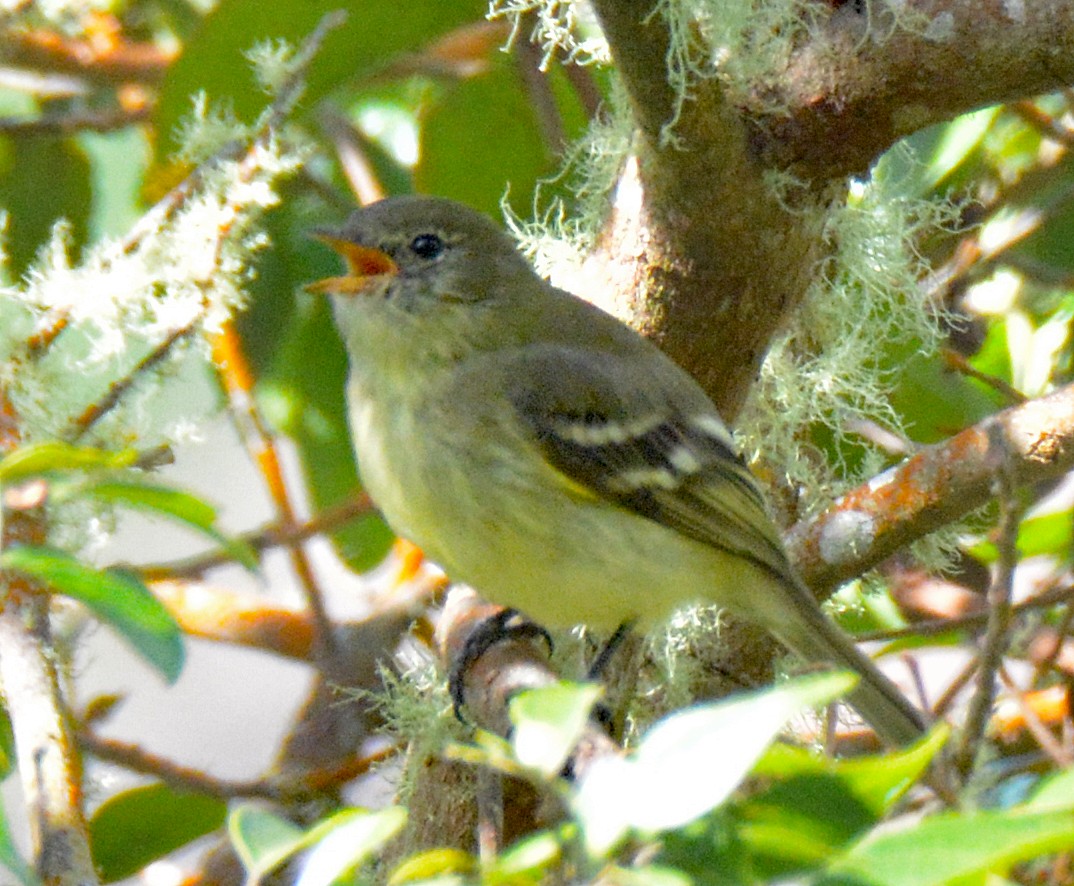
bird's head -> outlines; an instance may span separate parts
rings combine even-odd
[[[355,211],[338,230],[316,230],[312,235],[334,249],[346,262],[346,273],[309,284],[308,291],[332,295],[338,324],[347,342],[394,340],[398,336],[416,336],[446,344],[453,353],[482,347],[484,318],[500,310],[513,311],[512,300],[519,299],[538,279],[507,236],[490,218],[452,200],[425,196],[401,196],[388,198]],[[435,323],[435,337],[428,332]]]
[[[402,300],[404,310],[421,310],[423,301],[480,302],[503,290],[497,285],[510,275],[532,273],[506,234],[488,217],[457,202],[442,198],[423,196],[402,196],[388,198],[355,211],[340,229],[317,229],[312,235],[334,249],[347,263],[347,274],[315,282],[307,287],[310,291],[346,297],[370,296]]]

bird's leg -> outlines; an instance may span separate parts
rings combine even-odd
[[[613,704],[603,701],[597,703],[593,710],[593,717],[613,740],[622,741],[628,711],[636,688],[637,673],[641,648],[640,639],[633,631],[637,620],[630,620],[620,624],[605,643],[589,668],[587,674],[587,680],[604,684],[606,691],[614,686],[611,697],[619,700]],[[618,654],[623,655],[620,669],[610,669],[611,660]]]
[[[622,645],[623,641],[633,629],[636,623],[634,619],[620,623],[611,636],[605,643],[595,659],[587,671],[587,680],[597,682],[601,680],[612,658]]]

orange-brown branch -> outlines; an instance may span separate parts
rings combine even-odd
[[[1044,397],[1010,408],[968,428],[943,443],[930,446],[895,467],[844,495],[823,513],[792,528],[785,540],[802,576],[820,597],[829,594],[838,584],[874,567],[903,546],[961,518],[990,499],[993,481],[1003,456],[1011,458],[1014,481],[1024,486],[1052,479],[1074,467],[1074,385],[1068,385]],[[1005,442],[1003,455],[989,441],[991,428],[997,428]]]

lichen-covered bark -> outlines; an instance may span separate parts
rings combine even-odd
[[[653,0],[595,0],[594,4],[628,94],[637,127],[636,157],[623,168],[611,213],[588,265],[608,283],[617,313],[653,339],[701,382],[730,422],[736,417],[769,344],[802,298],[824,254],[824,208],[843,197],[846,175],[861,172],[898,137],[984,104],[1040,93],[1074,81],[1074,3],[954,0],[906,0],[900,24],[883,18],[884,4],[842,4],[835,9],[818,3],[818,23],[765,83],[732,95],[718,78],[698,80],[681,108],[668,79],[669,32]],[[799,184],[778,196],[767,180],[776,173]]]

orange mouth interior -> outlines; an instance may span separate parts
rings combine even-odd
[[[363,246],[331,235],[317,234],[315,236],[334,250],[347,262],[348,272],[345,276],[327,278],[308,285],[306,289],[312,293],[333,294],[348,294],[360,291],[368,285],[370,279],[387,274],[394,274],[398,272],[398,266],[386,253],[379,249]]]

